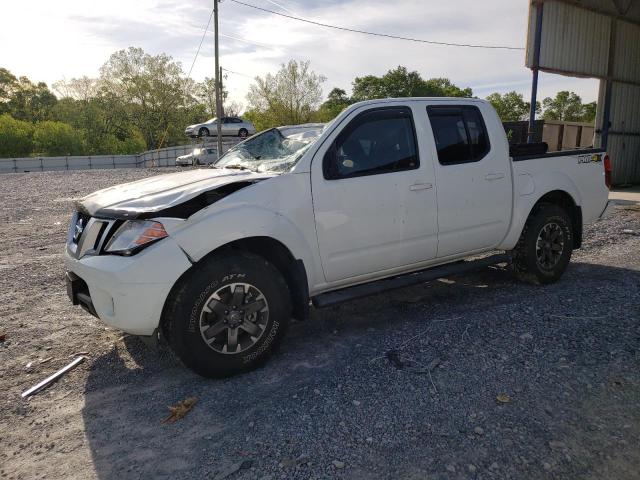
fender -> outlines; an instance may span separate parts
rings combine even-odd
[[[514,172],[514,179],[518,179],[514,186],[514,203],[513,214],[510,227],[504,239],[497,248],[505,250],[512,250],[517,243],[527,220],[536,203],[546,194],[553,191],[561,191],[567,193],[573,200],[576,206],[582,206],[582,201],[577,186],[570,176],[562,172],[551,170],[547,172],[532,174]]]
[[[165,226],[168,233],[195,263],[211,252],[232,242],[252,237],[269,237],[278,241],[288,248],[296,260],[302,260],[307,274],[307,280],[310,287],[324,281],[316,244],[315,229],[308,174],[283,174],[237,192],[197,212],[184,221],[172,222]]]

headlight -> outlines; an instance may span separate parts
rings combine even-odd
[[[194,149],[193,154],[194,155],[198,155],[202,152],[201,149]]]
[[[160,222],[147,220],[130,220],[121,225],[107,244],[105,248],[105,252],[129,256],[157,241],[168,236],[163,226]]]

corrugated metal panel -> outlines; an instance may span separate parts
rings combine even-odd
[[[640,134],[640,86],[614,82],[612,87],[611,106],[611,129],[615,131],[621,131]]]
[[[545,1],[544,6],[540,60],[540,68],[565,73],[570,73],[600,77],[606,76],[608,64],[608,48],[610,36],[611,20],[610,18],[582,8],[556,1]],[[529,22],[529,32],[527,56],[527,66],[531,67],[533,58],[533,45],[535,14],[535,9],[532,5]]]
[[[613,169],[612,176],[612,180],[615,185],[626,184],[640,183],[640,136],[610,134],[609,139],[609,145],[607,149],[612,161]]]
[[[618,21],[616,27],[616,43],[613,74],[614,78],[634,82],[640,82],[640,26],[622,21]]]

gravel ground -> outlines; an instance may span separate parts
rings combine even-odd
[[[619,207],[613,216],[585,230],[585,247],[577,252],[563,280],[554,286],[536,287],[518,283],[506,271],[493,267],[471,275],[458,276],[316,312],[309,321],[294,324],[280,352],[261,370],[222,381],[204,380],[185,369],[166,348],[149,349],[136,338],[121,335],[69,303],[63,285],[62,253],[72,199],[103,187],[168,170],[119,170],[0,175],[0,236],[3,248],[0,264],[0,327],[7,339],[0,343],[0,478],[130,479],[147,478],[239,479],[322,478],[374,479],[541,478],[640,478],[640,207],[631,205]],[[87,351],[89,359],[48,389],[25,401],[19,393],[67,363],[75,352]],[[198,397],[192,412],[174,424],[162,424],[169,407],[188,397]]]

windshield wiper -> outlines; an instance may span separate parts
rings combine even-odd
[[[234,169],[243,170],[247,170],[252,171],[251,169],[243,165],[238,164],[235,164],[231,165],[225,165],[221,167],[217,167],[220,168]]]

